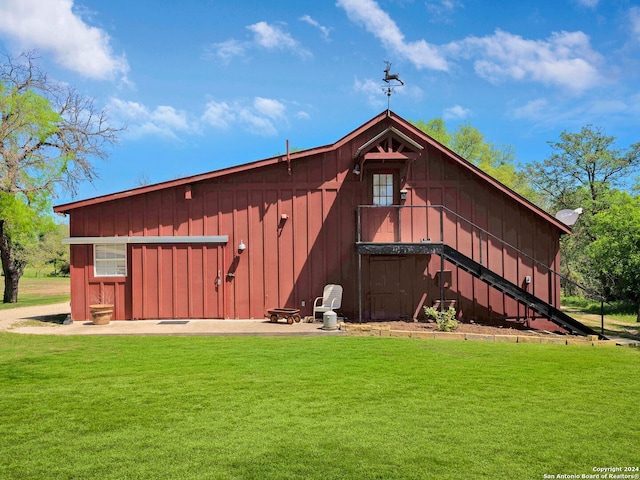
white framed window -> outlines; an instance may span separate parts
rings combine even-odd
[[[126,259],[126,244],[94,244],[94,274],[96,277],[109,276],[127,276]]]
[[[394,196],[393,193],[393,174],[389,173],[390,174],[373,174],[373,205],[380,206],[386,206],[393,205]]]

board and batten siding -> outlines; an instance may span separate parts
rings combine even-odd
[[[491,236],[501,239],[547,266],[559,271],[559,230],[526,205],[514,199],[430,144],[419,134],[406,128],[404,134],[425,145],[419,158],[410,163],[365,164],[362,178],[352,173],[356,150],[387,127],[376,124],[335,148],[293,160],[290,173],[286,161],[250,167],[237,172],[78,207],[70,211],[71,237],[229,236],[226,243],[207,244],[131,243],[127,250],[128,272],[126,277],[94,277],[92,245],[72,245],[72,318],[88,318],[88,306],[100,291],[114,295],[117,319],[156,318],[262,318],[269,307],[300,308],[303,315],[310,315],[314,299],[321,294],[325,284],[336,283],[344,286],[342,315],[358,318],[358,260],[356,246],[356,206],[371,203],[367,176],[378,168],[396,170],[401,187],[407,190],[406,206],[423,207],[441,205],[492,234],[488,236],[453,214],[442,214],[445,242],[518,285],[531,276],[530,291],[542,299],[559,306],[559,282],[538,265]],[[376,309],[402,318],[422,317],[422,308],[439,298],[440,259],[437,255],[425,256],[413,255],[379,258],[363,255],[363,307],[365,318],[375,316]],[[528,315],[522,305],[446,262],[444,278],[448,295],[469,319],[518,318]],[[440,212],[434,208],[401,209],[399,238],[403,241],[439,240]],[[246,250],[238,252],[240,242],[246,244]]]

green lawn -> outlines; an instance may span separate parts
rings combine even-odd
[[[3,304],[0,297],[0,311],[5,309],[29,306],[44,305],[69,301],[70,297],[70,281],[69,277],[60,277],[36,276],[31,273],[20,278],[19,286],[18,303]],[[4,277],[0,277],[2,283],[2,287],[0,291],[4,292]]]
[[[631,324],[637,323],[637,306],[631,304],[618,301],[613,301],[608,303],[604,303],[603,308],[604,315],[609,319],[615,320],[621,322]],[[601,315],[601,302],[592,300],[581,297],[562,297],[561,302],[562,306],[570,308],[585,314]]]
[[[148,479],[305,478],[454,479],[535,479],[547,474],[590,474],[595,466],[640,466],[638,416],[640,351],[629,348],[564,346],[342,337],[293,338],[225,337],[55,337],[0,334],[0,479]]]

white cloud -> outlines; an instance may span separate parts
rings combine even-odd
[[[269,118],[276,119],[281,119],[285,118],[285,105],[277,100],[264,98],[260,97],[255,97],[254,102],[254,107],[257,112]]]
[[[171,106],[158,106],[154,108],[150,108],[140,103],[112,98],[109,107],[112,117],[116,120],[127,125],[126,134],[133,138],[152,136],[175,141],[180,140],[181,136],[188,135],[201,134],[207,126],[219,130],[227,130],[231,128],[240,128],[253,134],[261,136],[272,136],[277,135],[279,127],[286,126],[288,122],[285,104],[277,100],[260,97],[256,97],[251,101],[244,100],[224,101],[218,101],[212,100],[206,103],[203,114],[198,118]],[[304,118],[304,112],[300,113],[297,118]]]
[[[243,57],[250,45],[246,42],[241,42],[235,39],[231,39],[226,41],[218,43],[214,43],[206,47],[205,58],[218,57],[227,65],[234,57]]]
[[[256,97],[251,104],[238,100],[231,103],[211,101],[206,104],[205,111],[200,119],[207,125],[223,130],[238,127],[260,136],[275,136],[278,132],[278,126],[286,124],[286,107],[278,100]]]
[[[308,15],[305,15],[300,18],[300,21],[303,21],[316,28],[320,31],[324,40],[328,40],[329,38],[330,28],[322,25],[318,22]]]
[[[235,122],[236,119],[235,114],[235,109],[233,108],[225,102],[219,102],[211,101],[206,104],[205,112],[202,116],[202,120],[209,125],[221,129],[227,129],[231,123]]]
[[[602,62],[602,56],[591,48],[588,36],[582,32],[563,32],[555,33],[546,40],[530,40],[498,30],[493,36],[479,37],[469,37],[461,41],[449,44],[448,48],[451,53],[475,58],[474,67],[478,75],[493,83],[498,83],[507,78],[518,80],[531,80],[550,85],[556,85],[575,93],[580,93],[595,86],[603,80],[597,66]]]
[[[356,77],[354,77],[353,89],[357,93],[363,94],[367,99],[368,103],[372,106],[377,108],[387,105],[386,96],[380,83],[370,79],[360,80]]]
[[[197,126],[193,125],[188,121],[186,112],[174,108],[170,106],[159,106],[152,110],[139,103],[112,98],[109,105],[109,110],[114,118],[127,124],[127,134],[135,138],[139,138],[145,136],[155,136],[174,140],[178,139],[178,133],[192,132],[197,130]]]
[[[267,22],[262,21],[246,27],[254,33],[254,42],[261,47],[271,50],[289,50],[304,57],[312,55],[309,51],[300,46],[301,45],[286,32],[276,26],[268,24]]]
[[[455,105],[455,106],[448,108],[444,110],[443,118],[446,120],[462,120],[467,118],[472,114],[471,110],[463,107],[459,105]]]
[[[297,118],[301,120],[310,120],[311,118],[311,116],[306,112],[304,111],[300,111],[296,113],[296,118]]]
[[[584,125],[590,123],[597,124],[618,125],[625,129],[635,121],[640,113],[640,94],[628,96],[612,94],[608,99],[597,96],[585,100],[581,99],[576,101],[569,98],[552,101],[541,98],[532,100],[512,111],[513,118],[532,122],[539,126]]]
[[[73,0],[19,0],[19,1],[0,1],[0,34],[9,40],[15,42],[19,48],[27,50],[34,49],[52,53],[54,60],[63,67],[93,79],[113,79],[119,76],[125,79],[129,68],[125,55],[114,55],[110,43],[110,36],[101,29],[86,24],[73,10]]]
[[[254,134],[267,137],[268,136],[273,136],[277,135],[277,129],[270,119],[263,116],[258,115],[247,108],[239,109],[238,116],[238,120],[244,129]]]
[[[411,62],[418,69],[425,68],[448,71],[451,58],[472,60],[477,75],[493,83],[499,83],[506,80],[531,81],[560,87],[569,92],[579,94],[602,83],[604,78],[598,69],[605,59],[591,47],[589,37],[583,32],[558,32],[543,40],[531,40],[499,30],[492,35],[483,37],[470,37],[441,46],[432,45],[423,40],[407,42],[401,30],[386,12],[382,10],[375,0],[337,0],[337,5],[345,10],[349,18],[362,26],[381,41],[385,48]],[[435,0],[427,4],[427,8],[431,7],[451,11],[462,5],[457,0]],[[640,8],[637,12],[634,7],[631,12],[634,32],[640,36]],[[593,5],[596,0],[587,0]],[[364,88],[359,84],[358,89]]]
[[[463,6],[459,1],[451,0],[428,0],[425,4],[426,8],[430,15],[430,22],[439,21],[446,23],[450,23],[451,16],[457,8]]]
[[[366,98],[368,104],[376,108],[385,107],[389,105],[389,99],[387,95],[387,85],[383,84],[382,80],[367,79],[361,80],[355,76],[352,88],[354,92]],[[392,87],[391,100],[391,107],[393,107],[395,96],[404,96],[410,98],[414,101],[421,101],[425,96],[424,92],[420,87],[413,85],[398,86]]]
[[[345,10],[348,16],[353,22],[363,25],[367,30],[381,41],[384,47],[391,52],[408,60],[419,69],[425,68],[444,71],[448,70],[447,62],[436,46],[430,44],[423,40],[411,42],[406,42],[402,32],[386,12],[382,10],[374,0],[338,0],[337,5]]]
[[[629,9],[628,17],[631,25],[632,36],[636,39],[640,41],[640,7],[633,7]]]
[[[286,50],[291,51],[302,57],[311,57],[311,52],[304,48],[288,33],[277,26],[268,24],[267,22],[262,21],[245,27],[253,33],[253,41],[240,41],[235,39],[231,39],[221,42],[211,44],[205,47],[204,59],[219,58],[227,65],[232,59],[239,57],[245,57],[248,52],[256,48],[263,48],[269,50]]]

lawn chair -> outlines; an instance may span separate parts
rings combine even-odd
[[[340,308],[342,299],[343,289],[342,285],[329,284],[324,287],[322,298],[318,296],[314,302],[313,311],[313,316],[315,321],[317,312],[323,313],[331,310],[334,311]]]

